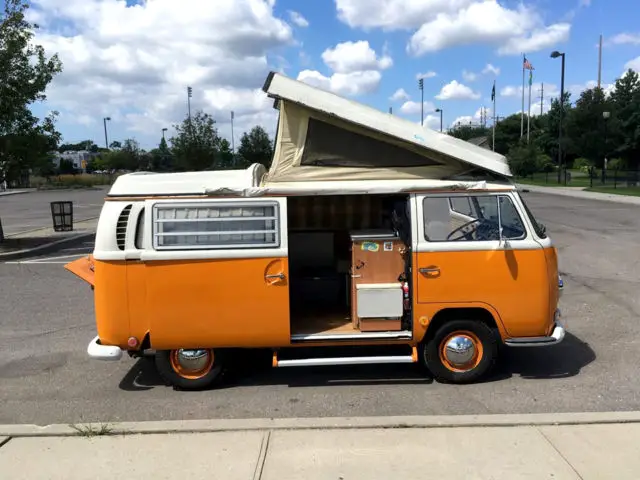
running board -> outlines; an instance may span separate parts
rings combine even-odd
[[[402,331],[374,332],[348,333],[346,334],[295,334],[291,335],[292,342],[332,341],[370,340],[381,340],[412,339],[412,332],[409,330],[404,330]]]
[[[416,347],[412,347],[412,354],[404,356],[373,356],[318,358],[295,359],[287,360],[278,360],[277,352],[273,352],[272,364],[274,368],[279,367],[299,367],[322,366],[356,365],[373,364],[405,364],[416,363],[418,359]]]

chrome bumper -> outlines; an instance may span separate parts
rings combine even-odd
[[[557,309],[555,317],[555,323],[554,328],[550,336],[534,337],[529,337],[511,338],[504,341],[505,345],[512,347],[538,347],[555,345],[563,341],[566,331],[564,326],[560,319],[560,311]]]
[[[98,336],[96,336],[89,344],[87,348],[87,352],[90,357],[98,360],[115,361],[119,360],[122,356],[123,352],[121,348],[117,346],[102,345]]]

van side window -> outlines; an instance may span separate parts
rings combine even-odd
[[[136,226],[135,235],[134,245],[136,249],[143,249],[143,243],[145,223],[145,208],[142,208],[139,213]]]
[[[510,197],[502,195],[498,196],[490,195],[471,195],[446,197],[440,196],[426,197],[423,202],[424,228],[425,240],[432,242],[457,241],[495,241],[500,240],[500,225],[502,228],[502,237],[510,240],[521,239],[526,236],[525,226]]]
[[[279,246],[279,211],[277,202],[260,201],[262,202],[241,203],[225,202],[191,204],[187,205],[157,204],[153,206],[153,245],[156,250],[219,249],[242,248],[266,248]]]

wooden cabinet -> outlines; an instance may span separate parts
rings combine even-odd
[[[353,327],[362,331],[389,331],[401,329],[402,306],[402,285],[399,278],[405,269],[404,253],[406,249],[405,244],[392,231],[380,230],[358,231],[351,232],[352,251],[351,274],[351,315]],[[367,314],[367,318],[361,318],[358,313],[358,288],[359,284],[361,291],[374,301],[374,291],[380,291],[381,304],[388,303],[380,311],[380,315]],[[399,308],[399,314],[394,313],[389,317],[388,312],[398,312]],[[371,312],[371,308],[366,309]]]

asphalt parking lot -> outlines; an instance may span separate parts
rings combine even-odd
[[[639,249],[640,218],[636,206],[531,193],[523,195],[540,221],[545,223],[560,252],[560,267],[566,282],[562,306],[569,333],[561,345],[544,349],[508,349],[495,373],[484,383],[462,386],[433,383],[415,366],[364,366],[356,368],[272,369],[258,357],[243,357],[242,363],[222,388],[201,392],[180,392],[162,384],[150,361],[125,358],[115,364],[89,361],[85,352],[88,341],[95,335],[91,289],[62,268],[63,263],[91,251],[91,243],[70,246],[68,251],[0,265],[0,349],[4,354],[0,360],[0,423],[61,423],[96,421],[222,418],[445,414],[524,413],[586,411],[640,410],[640,382],[636,381],[640,357],[640,262]]]
[[[98,216],[107,192],[106,188],[67,190],[36,191],[24,194],[0,196],[0,217],[5,235],[11,235],[39,228],[52,226],[52,219],[50,209],[50,202],[59,201],[72,201],[74,209],[74,220],[79,221]]]

